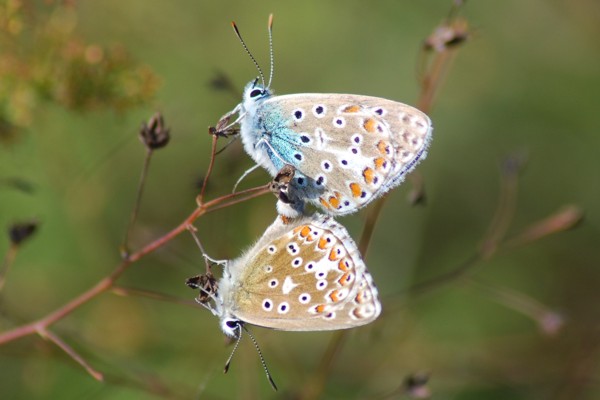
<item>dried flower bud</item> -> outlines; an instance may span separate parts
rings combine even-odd
[[[33,234],[34,234],[37,228],[37,222],[25,222],[23,223],[16,223],[9,227],[9,235],[11,243],[15,245],[19,245]]]
[[[209,127],[209,134],[218,136],[219,137],[228,137],[239,133],[239,127],[233,127],[229,126],[230,119],[232,114],[228,113],[222,117],[217,123],[216,127]]]
[[[198,275],[187,279],[185,284],[189,287],[193,289],[198,289],[200,292],[198,296],[196,297],[196,301],[202,304],[207,302],[217,293],[218,285],[217,281],[211,273],[208,273],[203,275]]]
[[[139,135],[141,140],[147,148],[153,150],[161,148],[167,145],[170,139],[170,129],[165,128],[163,117],[161,113],[157,112],[150,119],[147,124],[143,123],[141,127]]]

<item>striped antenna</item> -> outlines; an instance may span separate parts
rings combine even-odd
[[[272,12],[269,16],[268,26],[269,40],[270,63],[270,74],[268,83],[267,88],[268,89],[270,88],[273,77],[274,71],[274,63],[273,42],[273,37],[272,33],[273,23],[273,16]]]
[[[260,76],[262,83],[263,89],[265,86],[265,81],[263,72],[258,63],[252,54],[249,50],[242,37],[234,21],[232,21],[232,28],[233,26],[235,32],[243,47],[252,60],[256,67],[260,75]]]

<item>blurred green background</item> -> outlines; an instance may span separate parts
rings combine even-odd
[[[272,393],[250,340],[243,340],[227,376],[221,370],[229,352],[216,319],[207,311],[165,301],[108,293],[96,298],[51,328],[106,377],[107,383],[97,382],[59,349],[34,335],[0,346],[0,390],[6,399],[273,398],[295,398],[317,377],[326,382],[321,398],[410,398],[400,387],[415,372],[431,376],[426,388],[438,399],[590,399],[600,397],[598,385],[600,342],[600,111],[600,4],[596,1],[515,1],[467,2],[461,14],[469,21],[470,37],[459,51],[430,113],[436,129],[429,156],[417,169],[425,181],[427,200],[423,207],[408,204],[410,182],[389,194],[365,260],[381,292],[384,311],[377,323],[351,331],[326,374],[318,368],[334,334],[281,332],[252,328],[280,390]],[[208,166],[210,143],[207,127],[238,103],[242,88],[257,72],[230,29],[234,19],[260,64],[268,70],[266,23],[270,11],[275,15],[275,76],[273,86],[276,93],[337,92],[372,95],[417,104],[419,52],[424,41],[449,12],[451,0],[290,2],[113,0],[76,2],[2,0],[0,64],[1,125],[0,142],[0,227],[34,218],[41,223],[35,236],[21,247],[0,296],[0,328],[4,331],[46,315],[108,275],[120,261],[119,248],[128,221],[145,152],[136,137],[141,122],[161,110],[172,133],[171,144],[154,155],[132,244],[133,250],[165,234],[194,210],[198,185]],[[513,236],[571,203],[585,211],[585,219],[575,229],[502,250],[489,259],[472,265],[466,278],[448,279],[416,294],[414,286],[454,270],[478,251],[499,202],[501,160],[514,152],[527,159],[508,236]],[[196,295],[183,284],[187,277],[203,272],[202,258],[190,235],[184,234],[133,265],[117,284],[186,299]],[[274,201],[270,194],[203,217],[196,223],[206,251],[214,258],[236,258],[275,218]],[[219,156],[208,189],[208,199],[228,193],[241,173],[253,164],[237,142]],[[357,241],[369,209],[341,220]],[[560,315],[565,323],[554,333],[542,327],[539,318]],[[237,93],[215,89],[211,83],[219,74],[229,77]],[[265,184],[268,174],[260,170],[243,182],[245,188]],[[0,242],[0,255],[8,253],[8,237]]]

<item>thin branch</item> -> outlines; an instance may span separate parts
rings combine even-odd
[[[199,308],[198,302],[191,300],[185,300],[177,297],[164,294],[147,290],[113,285],[111,292],[119,296],[134,296],[143,297],[156,300],[182,305],[189,306],[195,308]]]
[[[522,168],[523,162],[518,156],[512,155],[503,160],[501,171],[501,186],[499,196],[498,205],[487,232],[484,236],[480,249],[483,259],[489,259],[497,249],[500,243],[504,238],[512,222],[517,204],[518,186],[519,173]]]
[[[327,348],[324,353],[316,370],[304,387],[303,394],[299,397],[306,400],[318,399],[322,397],[322,393],[332,368],[334,362],[337,356],[340,352],[347,336],[347,330],[339,330],[333,332]]]
[[[527,316],[536,322],[542,333],[551,336],[557,334],[559,330],[563,327],[565,321],[562,315],[536,300],[527,295],[505,287],[501,287],[470,277],[466,282],[482,290],[495,301],[511,309]]]
[[[123,241],[121,248],[121,254],[123,258],[127,257],[129,253],[129,237],[137,219],[146,180],[147,174],[152,156],[153,152],[152,148],[147,148],[147,149],[139,181],[135,200],[133,209],[130,218]]]
[[[269,192],[265,187],[257,187],[233,194],[226,195],[213,200],[197,208],[179,225],[166,234],[155,240],[136,252],[130,255],[118,265],[112,273],[103,279],[94,286],[46,316],[34,322],[17,327],[0,334],[0,345],[37,332],[44,329],[65,317],[82,305],[111,288],[116,280],[126,271],[129,266],[148,254],[156,250],[186,230],[188,225],[193,223],[198,218],[208,212],[252,198]],[[237,200],[240,196],[244,200]]]
[[[39,335],[43,338],[52,342],[60,348],[79,364],[95,379],[99,381],[104,381],[104,377],[102,373],[96,370],[71,347],[67,344],[61,339],[49,330],[43,328],[38,330]]]
[[[0,291],[2,290],[6,281],[8,273],[16,257],[19,247],[17,244],[11,244],[2,262],[2,266],[0,268]]]
[[[208,181],[212,173],[216,155],[216,149],[218,138],[219,137],[215,134],[212,135],[211,154],[209,164],[206,176],[205,175],[200,193],[197,198],[197,204],[199,205],[204,202],[204,196],[206,189]]]

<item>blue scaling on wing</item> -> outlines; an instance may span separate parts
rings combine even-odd
[[[275,132],[267,139],[275,152],[287,163],[292,165],[298,169],[304,159],[304,156],[297,143],[293,142],[298,138],[298,134],[288,128],[284,128]]]
[[[289,128],[287,122],[280,111],[271,106],[268,113],[261,109],[260,124],[260,129],[263,133],[262,136],[269,144],[267,154],[277,169],[283,168],[283,163],[290,164],[298,168],[305,157],[300,149],[302,144],[300,137],[297,132]]]
[[[262,145],[266,150],[267,154],[269,158],[272,162],[277,170],[280,170],[285,164],[281,159],[281,158],[276,156],[270,147],[263,143]]]

